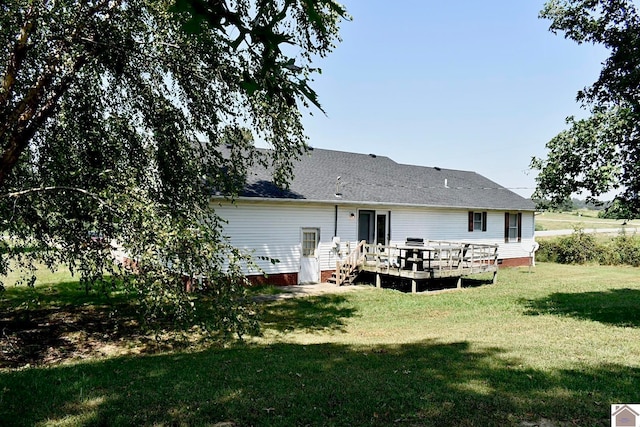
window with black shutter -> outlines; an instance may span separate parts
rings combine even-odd
[[[487,231],[487,212],[479,212],[469,211],[468,228],[468,232],[479,231]]]

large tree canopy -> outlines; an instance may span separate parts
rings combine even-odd
[[[217,329],[234,330],[243,327],[239,264],[251,259],[232,248],[221,234],[220,219],[209,209],[209,196],[214,188],[233,197],[247,166],[256,161],[273,165],[275,182],[285,186],[293,160],[306,150],[300,110],[318,102],[309,82],[314,71],[311,61],[328,53],[337,39],[337,26],[346,12],[332,0],[12,0],[0,2],[0,232],[4,235],[1,270],[6,272],[14,258],[30,266],[35,258],[48,264],[64,262],[80,273],[81,280],[88,288],[97,285],[108,271],[143,301],[150,320],[160,307],[180,319],[194,305],[183,291],[185,277],[206,285],[219,310]],[[110,254],[116,244],[134,259],[127,270],[112,264]],[[253,148],[252,138],[258,138],[273,147],[270,157],[260,157]]]
[[[547,159],[533,158],[532,167],[540,170],[535,198],[547,198],[556,202],[566,199],[573,193],[584,191],[595,197],[612,190],[618,190],[617,200],[636,214],[640,211],[638,196],[640,185],[640,18],[632,0],[550,0],[541,12],[541,17],[551,20],[551,32],[564,32],[566,37],[580,43],[590,43],[603,45],[611,52],[596,82],[578,93],[577,99],[592,112],[590,118],[579,120],[571,117],[566,120],[570,127],[552,139],[547,145],[549,151]]]

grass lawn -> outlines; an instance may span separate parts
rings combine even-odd
[[[606,219],[597,217],[597,211],[589,210],[582,210],[574,212],[568,212],[564,213],[552,212],[537,213],[535,217],[536,226],[542,227],[542,230],[549,230],[572,229],[575,227],[580,227],[586,229],[621,228],[625,220]],[[626,221],[628,227],[640,227],[640,220],[633,220],[631,221]]]
[[[81,361],[71,356],[61,362],[0,370],[0,425],[214,425],[239,426],[258,425],[277,426],[310,425],[350,426],[357,425],[443,426],[532,425],[547,420],[554,426],[609,426],[610,403],[640,403],[640,270],[635,268],[541,264],[530,273],[525,269],[501,269],[498,284],[428,295],[376,289],[259,303],[264,334],[241,343],[141,354],[91,356]],[[71,310],[63,296],[74,291],[69,282],[42,285],[32,292],[51,296],[37,298],[40,309]],[[0,322],[22,306],[24,289],[9,288],[0,298]],[[94,315],[106,315],[111,302],[99,299]],[[12,334],[5,328],[3,339]],[[93,307],[87,299],[82,307]]]

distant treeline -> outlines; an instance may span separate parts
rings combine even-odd
[[[567,212],[586,209],[598,211],[598,218],[631,220],[640,218],[637,214],[632,213],[631,211],[616,200],[612,201],[593,201],[574,198],[570,198],[559,204],[551,204],[548,200],[540,199],[531,199],[536,205],[536,209],[542,211],[563,212]]]
[[[569,198],[558,204],[553,204],[549,201],[544,199],[530,199],[536,204],[536,208],[540,210],[547,211],[565,212],[583,209],[587,209],[601,211],[606,209],[612,202],[608,201],[596,202],[575,198]]]

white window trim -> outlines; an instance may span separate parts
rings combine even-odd
[[[301,251],[303,257],[317,257],[317,253],[320,240],[320,228],[303,228],[301,231],[302,236],[301,241]],[[312,240],[305,240],[305,237],[310,234],[314,234],[314,244],[312,252],[310,254],[307,250],[308,246],[304,246],[306,242],[310,242]]]

